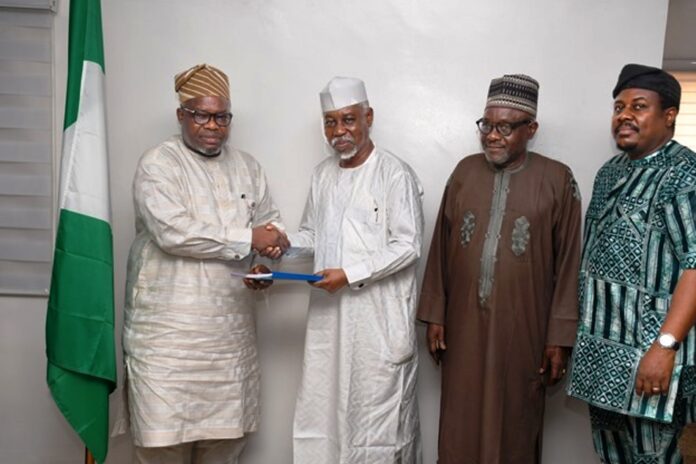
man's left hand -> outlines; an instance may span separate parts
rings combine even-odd
[[[337,268],[325,269],[316,274],[322,276],[322,280],[310,284],[314,286],[314,287],[324,289],[330,293],[334,293],[344,287],[348,285],[348,279],[343,269]]]
[[[660,347],[655,342],[643,356],[639,364],[636,380],[635,390],[637,395],[644,395],[646,396],[667,394],[674,366],[676,352],[672,350]]]
[[[544,350],[544,354],[541,367],[539,370],[539,374],[545,377],[545,385],[549,386],[554,385],[560,381],[566,373],[566,369],[569,351],[569,348],[552,345],[547,345]]]
[[[268,280],[248,279],[244,278],[243,281],[246,287],[253,290],[262,290],[267,288],[271,286],[273,282],[272,280]],[[258,264],[250,269],[249,274],[264,274],[271,273],[270,269],[264,265]]]

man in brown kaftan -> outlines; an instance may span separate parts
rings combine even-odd
[[[438,464],[528,464],[541,462],[541,441],[546,385],[555,383],[564,376],[569,347],[574,343],[578,312],[577,279],[580,250],[581,203],[578,187],[569,168],[563,164],[527,150],[527,143],[539,127],[535,120],[538,82],[525,75],[508,75],[492,81],[484,116],[477,122],[484,152],[464,158],[454,170],[445,189],[431,244],[417,317],[428,324],[427,339],[430,352],[442,365],[442,384]]]

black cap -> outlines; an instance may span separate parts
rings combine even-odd
[[[663,102],[665,108],[674,107],[679,108],[681,96],[681,87],[678,81],[670,74],[659,68],[637,64],[628,64],[623,67],[620,73],[617,83],[611,95],[614,99],[622,90],[630,88],[640,88],[654,91],[662,96]]]

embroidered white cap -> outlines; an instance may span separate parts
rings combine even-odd
[[[332,111],[368,101],[367,95],[364,82],[360,79],[348,77],[334,77],[320,93],[320,99],[322,112]]]

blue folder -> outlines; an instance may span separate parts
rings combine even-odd
[[[278,279],[302,281],[315,282],[322,280],[323,276],[319,275],[298,273],[278,272],[251,274],[236,272],[229,273],[234,277],[236,277],[257,280],[273,280]]]
[[[323,276],[319,275],[309,274],[296,273],[280,272],[272,272],[272,279],[298,280],[312,282],[316,282],[322,280]]]

